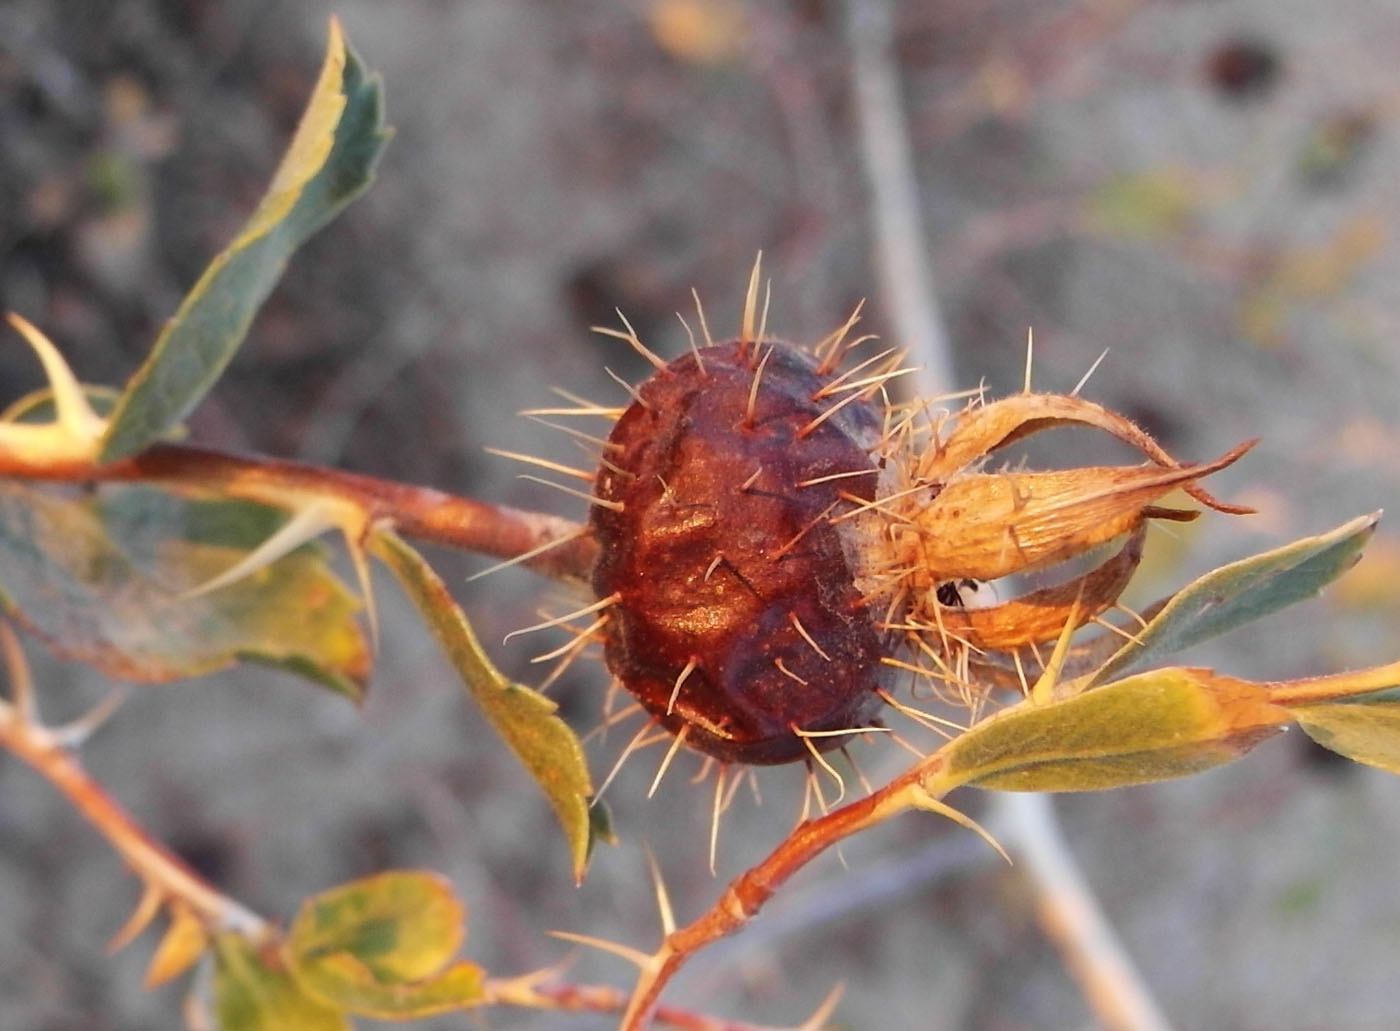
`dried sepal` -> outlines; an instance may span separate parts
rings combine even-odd
[[[982,651],[1004,651],[1057,638],[1074,612],[1076,628],[1094,619],[1115,605],[1140,563],[1146,527],[1141,523],[1112,557],[1088,572],[1067,582],[1037,590],[998,605],[975,609],[939,605],[934,620],[951,635]]]
[[[933,693],[976,709],[989,690],[1026,690],[1040,667],[1035,646],[1058,638],[1114,608],[1141,560],[1146,525],[1152,520],[1190,521],[1200,512],[1164,506],[1161,499],[1177,489],[1222,512],[1244,512],[1201,489],[1197,481],[1233,463],[1254,444],[1247,441],[1208,464],[1180,463],[1127,418],[1074,395],[1023,394],[989,403],[976,399],[960,414],[929,417],[922,429],[907,422],[886,437],[878,496],[859,513],[863,538],[861,581],[868,597],[884,601],[890,626],[903,632],[905,646],[920,657],[909,668],[927,673]],[[1073,467],[1049,471],[989,469],[987,459],[1000,450],[1047,428],[1075,425],[1100,430],[1142,452],[1153,465]],[[1092,569],[988,607],[964,607],[962,582],[996,580],[1059,567],[1125,537],[1117,552]],[[1080,644],[1067,650],[1065,676],[1071,680],[1091,667]]]
[[[1133,530],[1152,513],[1150,506],[1170,491],[1223,468],[1237,460],[1251,445],[1243,444],[1210,463],[1169,468],[1133,467],[1092,467],[1044,472],[966,473],[945,486],[924,507],[910,507],[902,532],[897,532],[894,561],[903,568],[915,564],[940,580],[964,578],[990,580],[1064,561]]]
[[[944,441],[921,456],[914,466],[915,475],[924,482],[945,482],[998,450],[1046,429],[1074,425],[1096,428],[1139,450],[1156,464],[1168,468],[1181,467],[1153,438],[1129,419],[1102,406],[1072,395],[1022,394],[969,408],[958,416],[955,431]],[[1221,502],[1193,483],[1183,486],[1187,493],[1208,507],[1231,514],[1249,514],[1249,508]],[[1248,442],[1237,449],[1242,453],[1254,443]]]

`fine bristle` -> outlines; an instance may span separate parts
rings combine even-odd
[[[746,291],[739,338],[741,346],[755,343],[757,339],[755,328],[756,322],[758,289],[760,281],[761,272],[762,252],[759,251],[752,269]]]
[[[698,319],[700,323],[703,336],[707,347],[714,347],[714,340],[710,331],[702,302],[697,291],[693,287],[691,291],[696,309]]]
[[[591,327],[592,331],[607,336],[625,341],[640,355],[650,363],[659,371],[664,371],[667,366],[666,362],[644,345],[637,333],[620,309],[615,309],[618,316],[625,328],[625,332],[606,327],[598,326]]]
[[[774,348],[770,347],[765,353],[755,369],[748,397],[745,415],[742,425],[748,428],[753,428],[755,421],[757,399],[764,369],[774,352]]]

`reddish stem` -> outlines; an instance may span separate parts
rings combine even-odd
[[[263,920],[212,887],[179,857],[154,838],[84,769],[74,754],[62,746],[46,728],[25,721],[20,713],[7,703],[0,703],[0,745],[43,775],[99,830],[146,885],[157,888],[165,898],[183,900],[209,927],[235,929],[256,940],[267,936],[271,929]]]
[[[621,1025],[621,1031],[644,1031],[665,986],[690,956],[716,941],[737,932],[753,918],[788,879],[830,847],[855,834],[875,826],[899,812],[917,805],[920,782],[926,783],[942,769],[943,759],[937,752],[871,794],[815,820],[808,820],[798,827],[762,861],[734,879],[709,911],[692,923],[671,933],[641,974]]]
[[[149,482],[217,490],[230,495],[282,506],[298,497],[329,497],[351,502],[363,511],[369,523],[388,518],[403,535],[509,559],[518,558],[557,540],[562,543],[521,562],[527,567],[556,579],[587,580],[597,545],[582,525],[559,517],[492,504],[431,489],[303,463],[260,456],[241,456],[199,446],[161,443],[129,459],[103,465],[89,463],[35,464],[13,454],[0,454],[0,477],[67,482]]]
[[[622,1012],[628,1003],[628,994],[611,986],[566,983],[556,984],[521,984],[507,980],[487,983],[487,994],[493,1004],[570,1012],[613,1014]],[[659,1024],[674,1031],[763,1031],[759,1026],[725,1019],[673,1007],[659,1006],[653,1015]]]

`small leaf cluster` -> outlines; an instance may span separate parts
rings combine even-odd
[[[262,1031],[297,1028],[306,1031],[339,1031],[350,1027],[350,1014],[382,1019],[404,1019],[475,1006],[484,1000],[485,977],[478,965],[454,959],[464,939],[465,909],[444,877],[426,871],[392,871],[340,886],[307,899],[282,939],[259,943],[235,932],[218,935],[212,944],[216,958],[213,1008],[222,1028]]]

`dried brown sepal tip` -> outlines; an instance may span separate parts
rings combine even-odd
[[[603,631],[608,668],[656,720],[695,749],[725,761],[770,765],[805,759],[874,724],[889,658],[903,652],[932,660],[946,681],[956,681],[969,652],[1007,651],[1058,638],[1070,618],[1088,622],[1113,605],[1139,563],[1146,520],[1195,516],[1155,504],[1176,487],[1220,511],[1242,511],[1212,498],[1194,481],[1235,461],[1248,443],[1205,465],[1179,465],[1130,420],[1073,396],[1024,394],[943,417],[889,404],[881,387],[894,372],[842,374],[800,348],[747,334],[742,339],[693,350],[645,380],[611,432],[590,521],[600,550],[592,584],[599,597],[615,598]],[[1034,472],[984,472],[988,455],[1043,428],[1074,424],[1098,428],[1141,450],[1154,465]],[[1062,562],[1123,536],[1119,552],[1080,577],[989,608],[965,610],[947,584],[990,579]],[[961,683],[950,694],[975,694]]]
[[[1067,395],[1023,394],[977,406],[928,427],[929,444],[887,458],[893,477],[881,509],[887,520],[885,532],[869,549],[865,564],[881,590],[895,594],[907,625],[950,648],[960,646],[983,650],[1008,650],[1057,639],[1075,606],[1081,626],[1114,605],[1141,559],[1144,529],[1148,519],[1191,520],[1199,513],[1155,504],[1177,488],[1207,507],[1229,514],[1247,514],[1251,509],[1221,502],[1195,482],[1235,462],[1256,442],[1243,442],[1211,463],[1179,464],[1131,420],[1089,401]],[[984,471],[986,459],[997,450],[1046,429],[1070,424],[1102,430],[1141,451],[1153,465],[1084,467],[1050,471]],[[1127,535],[1119,551],[1088,573],[996,606],[975,610],[952,609],[938,600],[936,585],[955,579],[990,580],[1053,567]]]

